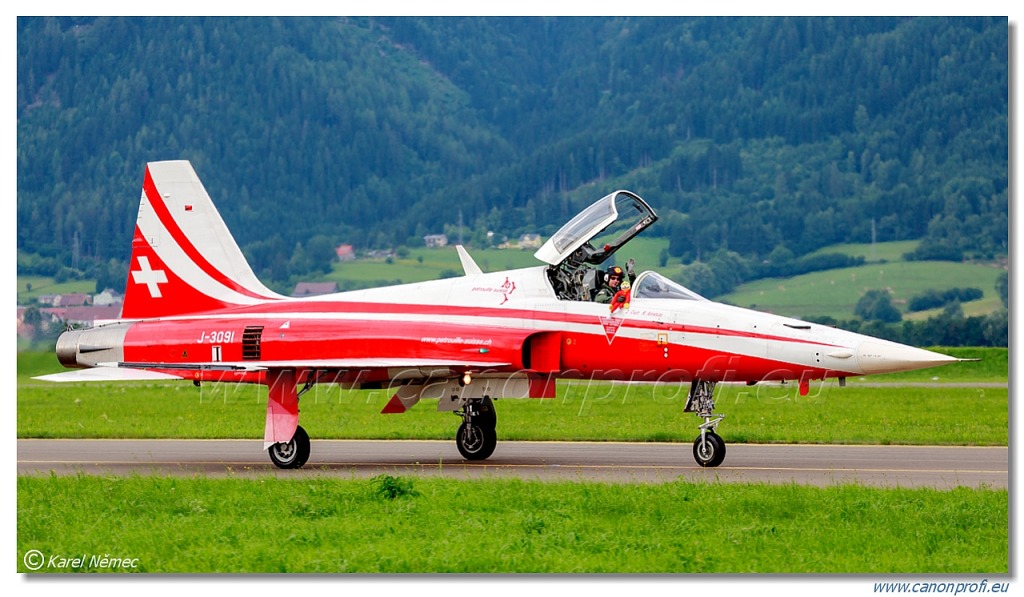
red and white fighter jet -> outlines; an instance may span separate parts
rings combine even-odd
[[[383,413],[402,413],[424,398],[437,400],[437,410],[457,413],[463,421],[455,436],[460,454],[473,461],[490,457],[497,443],[494,398],[554,398],[556,379],[571,379],[690,383],[685,409],[703,420],[692,450],[698,465],[714,468],[724,461],[726,445],[715,429],[724,416],[714,412],[714,386],[719,382],[796,381],[804,394],[810,381],[927,368],[959,360],[941,354],[828,327],[709,301],[655,272],[640,272],[631,288],[620,290],[610,305],[593,302],[601,264],[658,218],[643,199],[625,190],[602,197],[567,223],[535,253],[543,266],[484,274],[462,247],[457,247],[466,274],[455,278],[305,298],[284,297],[268,289],[255,276],[188,161],[151,162],[146,168],[121,319],[61,334],[55,350],[63,366],[82,369],[40,377],[50,381],[173,379],[261,384],[269,387],[264,443],[275,466],[300,468],[310,456],[310,439],[299,423],[299,397],[317,383],[339,383],[349,387],[395,391]]]

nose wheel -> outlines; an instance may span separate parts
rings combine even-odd
[[[693,445],[693,452],[696,462],[701,466],[707,468],[711,468],[719,466],[724,460],[726,452],[726,446],[724,440],[713,431],[706,431],[696,438]]]

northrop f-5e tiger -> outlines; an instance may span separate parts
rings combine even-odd
[[[402,413],[424,399],[436,400],[438,410],[456,413],[462,421],[455,434],[458,451],[468,460],[488,459],[497,445],[495,398],[554,398],[557,379],[689,383],[685,411],[696,413],[699,430],[692,451],[699,466],[712,467],[722,464],[727,446],[716,430],[724,415],[715,412],[714,389],[718,382],[794,381],[805,394],[810,381],[927,368],[958,360],[952,357],[843,330],[712,302],[653,271],[644,271],[618,289],[608,304],[593,301],[604,274],[599,268],[627,243],[657,220],[656,212],[640,197],[622,189],[599,199],[558,230],[535,254],[541,266],[485,274],[462,247],[457,247],[465,273],[461,277],[303,298],[285,297],[270,290],[257,279],[188,161],[149,162],[145,172],[121,318],[86,329],[66,331],[57,341],[56,353],[63,366],[81,369],[41,377],[51,381],[171,379],[262,384],[269,388],[263,445],[275,466],[300,468],[310,456],[310,438],[299,424],[299,400],[317,382],[394,392],[383,413]]]

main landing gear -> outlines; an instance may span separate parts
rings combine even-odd
[[[486,396],[481,399],[471,399],[467,401],[461,411],[455,411],[455,414],[461,416],[463,420],[456,433],[456,445],[461,455],[468,460],[484,460],[492,454],[496,446],[497,438],[495,429],[496,425],[496,414],[492,400]]]
[[[278,467],[284,469],[294,469],[302,467],[308,459],[310,454],[310,440],[308,434],[301,426],[297,426],[295,433],[290,441],[273,444],[268,450],[271,461]]]
[[[699,425],[700,434],[695,440],[693,446],[693,452],[695,460],[700,466],[708,468],[719,466],[724,460],[726,453],[726,445],[724,441],[715,431],[719,422],[723,419],[724,415],[714,413],[714,399],[713,395],[715,382],[705,381],[695,379],[692,383],[685,407],[683,412],[695,412],[699,418],[704,419],[704,423]]]
[[[275,441],[282,438],[273,431],[280,426],[286,428],[294,424],[295,430],[290,439],[271,444],[268,449],[269,457],[274,465],[282,469],[299,469],[306,463],[310,455],[310,439],[305,429],[297,424],[299,413],[298,403],[301,396],[308,392],[327,372],[314,372],[308,376],[301,390],[296,387],[296,374],[294,370],[279,370],[269,382],[267,421],[265,441]]]

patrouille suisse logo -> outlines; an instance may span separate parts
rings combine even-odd
[[[499,286],[481,286],[472,288],[470,292],[479,292],[499,294],[502,295],[502,301],[498,304],[503,305],[510,300],[511,295],[515,292],[516,288],[515,282],[506,276],[504,283]]]
[[[503,295],[504,299],[501,304],[503,304],[509,300],[509,296],[515,291],[516,287],[514,281],[510,281],[508,277],[506,276],[505,282],[500,288]]]

